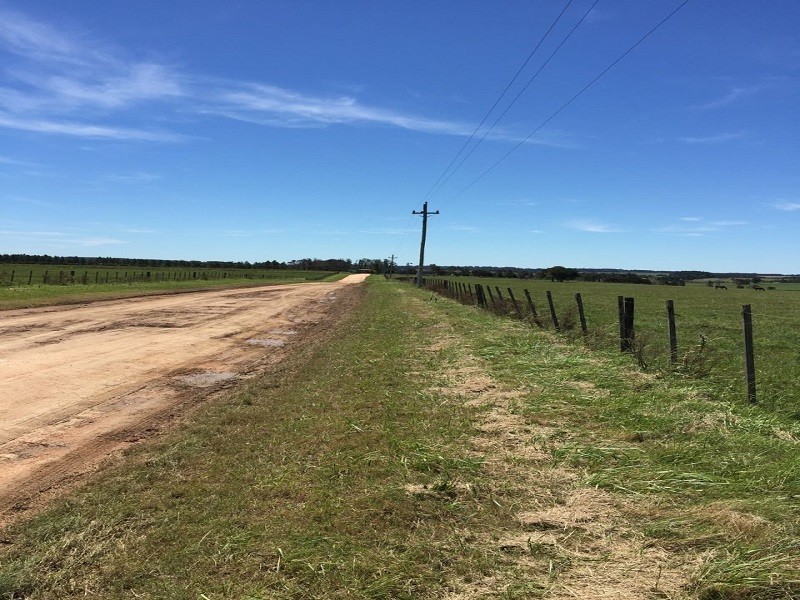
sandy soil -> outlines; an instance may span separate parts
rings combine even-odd
[[[76,306],[41,308],[0,312],[0,524],[10,521],[97,465],[108,455],[139,440],[161,427],[166,419],[188,403],[197,403],[213,392],[255,374],[281,359],[292,343],[298,343],[310,325],[323,321],[330,311],[347,296],[348,286],[362,282],[367,275],[352,275],[339,282],[273,286],[108,301]]]

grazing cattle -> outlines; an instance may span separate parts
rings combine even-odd
[[[761,286],[755,285],[753,287],[754,290],[765,291],[765,288]]]
[[[718,289],[722,289],[727,290],[728,288],[724,285],[716,285],[715,288]]]

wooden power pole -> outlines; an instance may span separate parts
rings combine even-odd
[[[440,211],[428,212],[428,202],[423,202],[423,211],[412,211],[412,214],[417,215],[417,214],[422,215],[422,232],[420,250],[420,256],[417,275],[417,286],[422,288],[423,282],[423,275],[424,255],[426,239],[427,223],[427,219],[428,215],[438,215]]]

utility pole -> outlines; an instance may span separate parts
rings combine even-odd
[[[395,262],[395,256],[394,254],[390,256],[389,271],[389,277],[391,278],[393,274]]]
[[[423,275],[424,255],[426,238],[427,224],[427,219],[428,215],[438,215],[440,211],[430,212],[428,210],[428,205],[427,201],[423,203],[423,210],[420,212],[416,211],[412,211],[413,215],[421,214],[423,218],[422,223],[422,231],[420,251],[420,256],[417,277],[417,286],[422,288],[423,282]]]

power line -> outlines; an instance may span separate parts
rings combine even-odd
[[[464,163],[484,140],[532,83],[544,69],[577,29],[584,21],[599,2],[601,0],[596,0],[588,9],[579,20],[555,48],[544,62],[495,120],[478,141],[460,161],[450,173],[436,188],[433,193],[445,185],[451,179]]]
[[[427,200],[435,191],[440,182],[445,176],[455,162],[474,138],[477,133],[508,91],[542,44],[559,21],[574,0],[568,0],[559,14],[538,42],[534,48],[487,112],[468,138],[430,189],[425,195],[423,200]]]
[[[659,22],[588,83],[541,123],[527,136],[518,143],[510,150],[472,181],[468,185],[449,200],[448,203],[458,198],[473,186],[537,133],[552,120],[600,79],[630,53],[664,24],[691,0],[684,0],[681,4]]]

